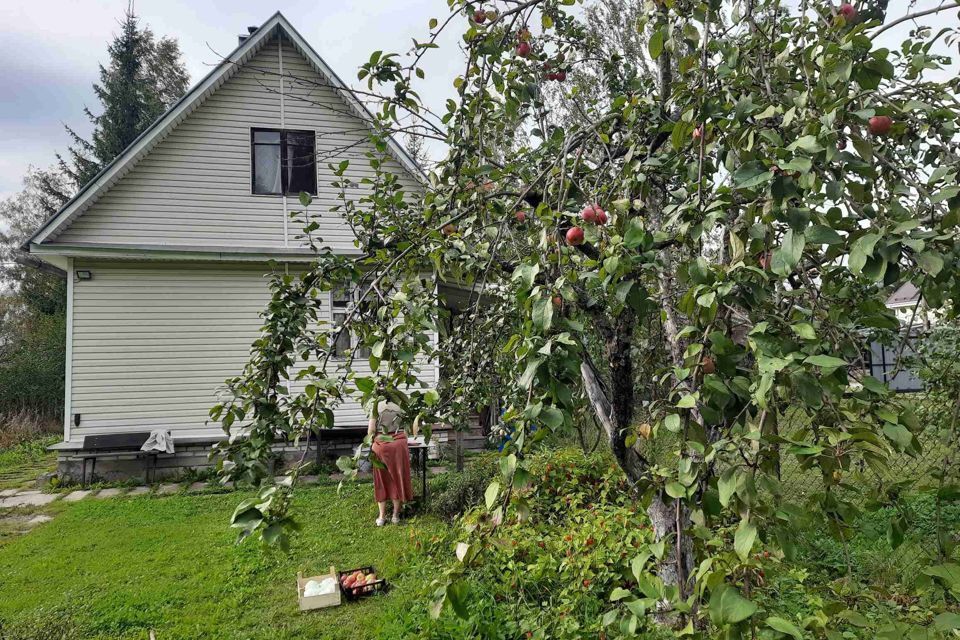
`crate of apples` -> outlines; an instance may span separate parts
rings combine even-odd
[[[386,586],[386,581],[378,577],[373,567],[362,567],[352,570],[341,572],[339,577],[341,589],[348,599],[353,600],[379,593],[385,590]]]

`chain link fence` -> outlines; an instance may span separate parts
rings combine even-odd
[[[920,444],[920,453],[893,452],[885,466],[879,469],[864,465],[845,474],[842,483],[836,490],[857,509],[852,525],[839,532],[837,527],[813,527],[805,536],[803,548],[822,564],[833,565],[840,574],[853,572],[879,583],[905,582],[915,576],[925,567],[951,557],[953,543],[960,542],[960,505],[947,487],[960,481],[960,451],[952,422],[956,399],[922,391],[901,395],[901,400],[913,407],[921,422],[921,429],[915,434]],[[794,456],[783,456],[781,479],[784,500],[803,506],[817,501],[829,485],[817,468],[803,469]],[[800,424],[790,424],[792,415],[788,414],[781,424],[781,433],[788,433]]]

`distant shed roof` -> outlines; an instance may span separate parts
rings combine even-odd
[[[915,304],[919,298],[919,291],[914,284],[910,282],[906,282],[893,293],[886,301],[886,306],[892,308],[906,306]]]

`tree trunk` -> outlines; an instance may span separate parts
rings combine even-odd
[[[686,506],[672,499],[665,501],[663,496],[657,493],[646,511],[653,527],[655,541],[666,541],[668,545],[663,558],[657,565],[657,574],[666,586],[677,586],[681,599],[689,595],[690,578],[695,570],[691,538],[683,533],[690,527],[690,513]],[[665,599],[658,603],[658,610],[655,617],[659,624],[671,624],[670,603]]]

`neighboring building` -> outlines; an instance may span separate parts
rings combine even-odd
[[[908,282],[897,289],[888,299],[886,303],[887,307],[894,311],[901,325],[900,340],[906,339],[906,344],[901,346],[900,342],[890,345],[872,342],[868,353],[870,372],[873,377],[888,383],[892,390],[900,392],[919,391],[923,389],[923,383],[912,368],[903,364],[898,365],[901,359],[907,364],[916,354],[912,343],[935,323],[936,318],[923,307],[919,291],[912,283]]]
[[[302,190],[316,194],[311,210],[325,244],[342,253],[358,253],[351,229],[339,215],[329,211],[339,197],[328,164],[351,160],[347,176],[356,183],[373,174],[366,153],[374,149],[368,138],[371,116],[367,110],[279,12],[241,41],[238,47],[28,240],[28,252],[66,271],[68,286],[66,383],[64,442],[58,445],[61,467],[67,470],[80,458],[86,436],[169,429],[176,440],[180,466],[205,463],[207,446],[224,436],[217,424],[206,422],[218,387],[242,370],[261,325],[259,316],[268,299],[268,260],[289,271],[308,263],[313,255],[299,238],[302,229],[288,217]],[[421,189],[421,171],[400,145],[389,142],[390,161],[411,193]],[[357,402],[347,402],[335,412],[336,426],[364,426],[367,420]],[[437,384],[438,367],[426,362],[421,377],[429,385]],[[335,324],[342,300],[330,298],[324,310]]]

